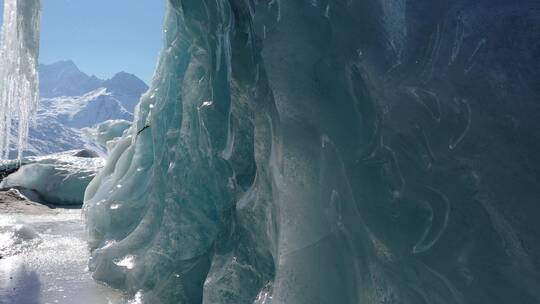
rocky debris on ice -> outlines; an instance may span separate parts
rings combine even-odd
[[[33,201],[16,189],[10,189],[6,191],[0,191],[0,210],[2,214],[53,214],[55,213],[54,209],[48,206]]]

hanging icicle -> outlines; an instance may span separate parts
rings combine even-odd
[[[41,6],[41,0],[4,0],[4,15],[1,35],[0,56],[0,158],[10,158],[10,151],[15,150],[20,161],[27,142],[29,124],[36,111],[39,99],[38,68],[39,41]]]

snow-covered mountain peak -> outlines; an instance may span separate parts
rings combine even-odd
[[[81,72],[74,62],[71,60],[63,60],[48,65],[44,64],[40,65],[41,70],[42,69],[44,68],[49,70],[50,71],[55,71],[58,73],[79,73]]]
[[[133,117],[130,111],[124,108],[119,100],[110,92],[105,88],[99,88],[80,96],[66,96],[44,99],[42,101],[42,105],[39,112],[42,116],[49,118],[53,117],[57,119],[66,126],[77,128],[81,128],[90,127],[98,123],[111,119],[120,119],[131,120]]]
[[[105,81],[103,85],[107,90],[109,92],[116,96],[121,103],[128,111],[133,112],[136,105],[141,95],[148,90],[148,86],[140,79],[136,76],[132,74],[125,72],[119,72],[110,79]]]
[[[40,65],[40,96],[47,98],[65,96],[81,96],[100,88],[105,88],[113,94],[119,96],[125,107],[131,112],[133,111],[132,105],[136,104],[139,98],[149,87],[140,79],[136,75],[125,72],[120,72],[116,74],[111,78],[106,80],[100,79],[95,76],[90,76],[80,70],[74,62],[70,60],[56,62],[52,64],[44,64]]]
[[[132,121],[134,108],[141,96],[148,88],[146,84],[135,75],[125,72],[118,73],[108,80],[102,80],[93,76],[89,76],[80,70],[73,61],[69,60],[40,66],[40,81],[41,99],[35,124],[31,126],[28,154],[46,154],[73,149],[83,148],[87,145],[87,141],[80,129],[91,127],[108,120],[121,120]]]
[[[81,95],[98,88],[102,85],[104,81],[94,76],[90,76],[79,70],[79,69],[72,60],[67,60],[54,63],[49,65],[43,64],[39,66],[40,86],[40,96],[45,97],[72,96]]]

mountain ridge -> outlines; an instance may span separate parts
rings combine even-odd
[[[101,79],[93,75],[89,75],[81,71],[75,63],[71,60],[64,60],[49,64],[40,64],[39,68],[40,86],[40,96],[43,98],[49,98],[69,96],[80,96],[100,88],[105,88],[116,97],[127,110],[132,113],[141,95],[148,90],[148,85],[142,80],[135,75],[124,71],[120,71],[108,79]]]
[[[49,64],[40,64],[40,102],[34,123],[30,125],[28,148],[25,155],[43,155],[92,146],[81,130],[91,127],[108,120],[121,120],[132,121],[134,109],[142,94],[148,90],[146,83],[135,75],[124,71],[119,72],[109,79],[102,79],[82,72],[72,60],[64,60]]]

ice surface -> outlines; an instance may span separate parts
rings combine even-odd
[[[31,191],[39,196],[40,199],[49,204],[62,205],[81,205],[83,201],[85,189],[97,173],[104,166],[104,159],[99,157],[94,153],[82,153],[86,150],[69,151],[45,156],[35,157],[31,157],[23,159],[23,164],[16,172],[11,174],[0,183],[0,188],[4,189],[17,188],[24,192]]]
[[[118,141],[118,140],[124,133],[127,130],[131,127],[131,122],[124,120],[107,120],[91,128],[86,128],[82,129],[83,134],[86,139],[90,143],[94,144],[101,152],[106,153],[111,150]]]
[[[18,152],[18,159],[22,159],[22,153],[27,143],[29,123],[36,111],[39,98],[39,89],[37,68],[38,64],[40,26],[41,0],[4,0],[4,13],[0,45],[0,157],[8,159],[10,150],[10,137],[13,128],[17,130],[16,148]]]
[[[93,281],[87,269],[89,254],[84,237],[84,228],[81,218],[80,210],[49,209],[26,200],[10,199],[5,196],[5,192],[0,192],[0,304],[41,304],[50,303],[73,304],[124,304],[128,302],[121,293]],[[15,212],[17,206],[21,206],[22,212]],[[11,204],[14,208],[6,208]]]
[[[242,1],[170,0],[165,27],[165,42],[152,87],[137,106],[133,125],[114,146],[104,168],[86,189],[84,210],[92,253],[89,267],[95,279],[125,290],[142,303],[254,303],[258,304],[371,303],[539,303],[540,228],[537,224],[540,152],[538,145],[539,115],[538,58],[540,21],[537,2],[456,0],[366,1]]]

